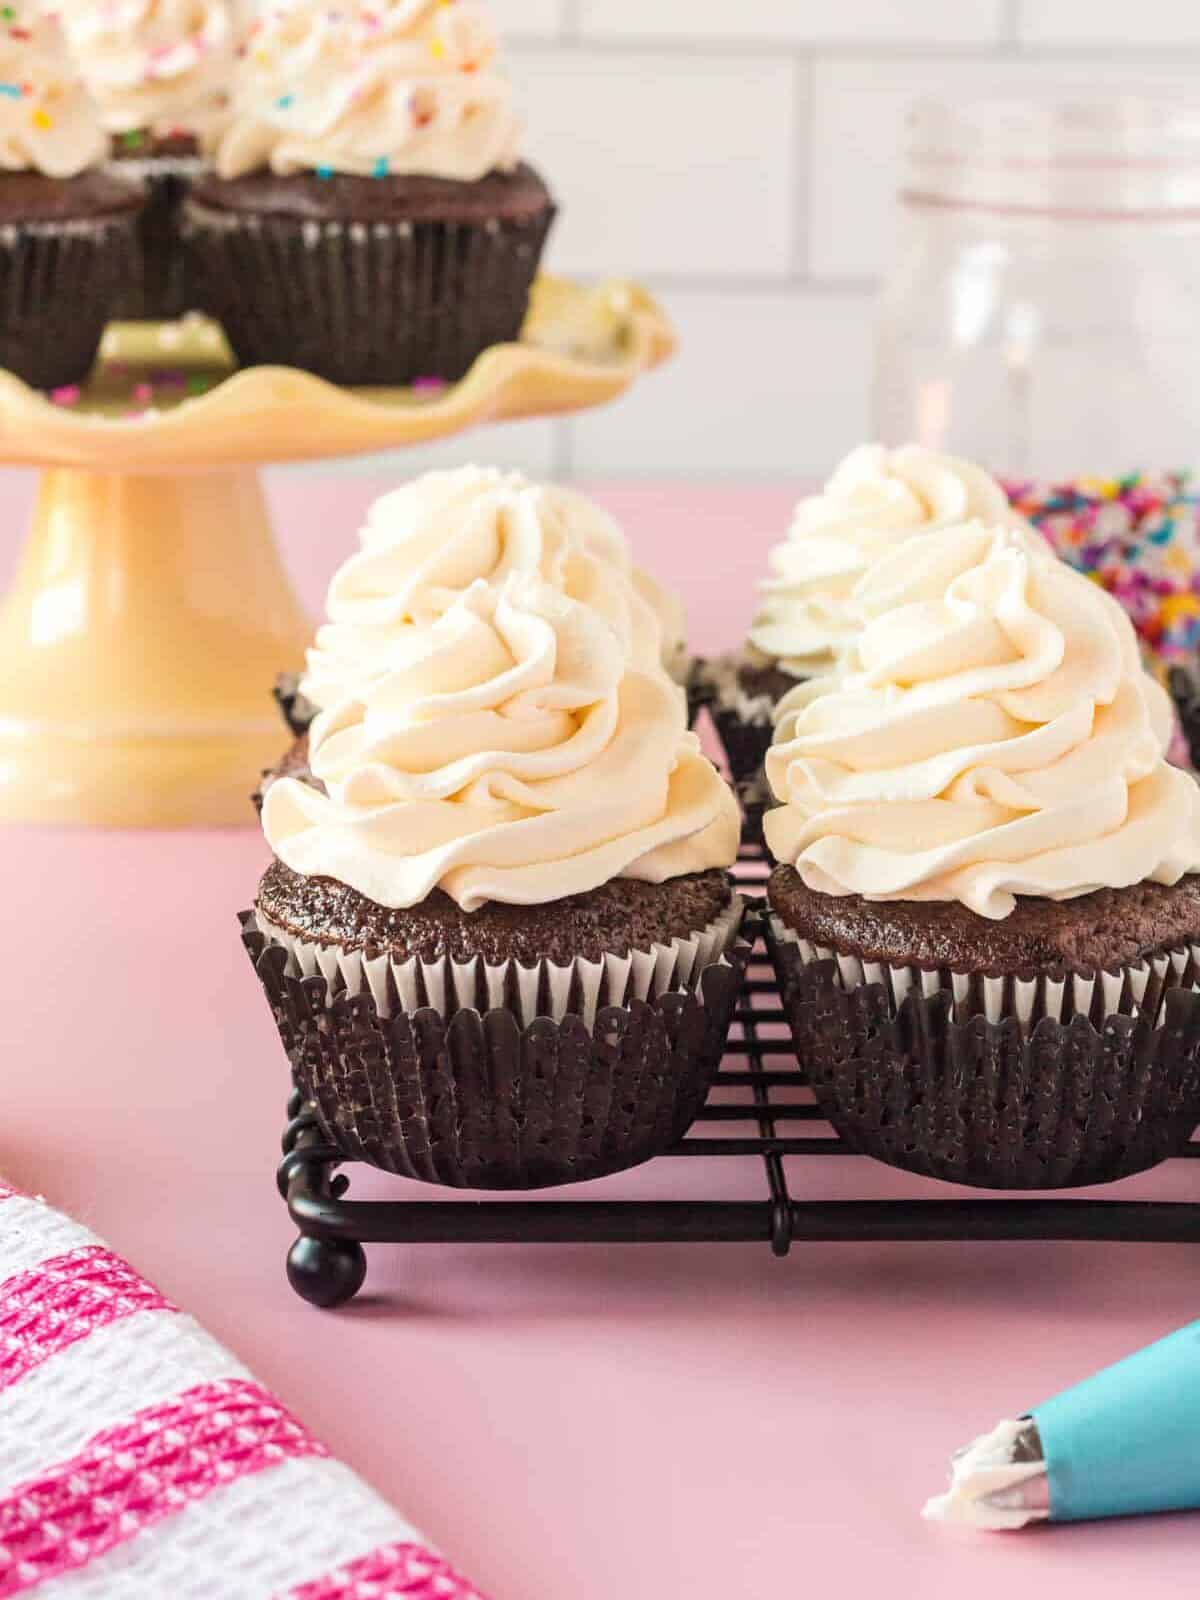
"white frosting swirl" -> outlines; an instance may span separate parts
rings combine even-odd
[[[878,445],[863,445],[844,458],[820,494],[800,500],[787,539],[773,549],[768,560],[772,575],[761,587],[765,597],[748,634],[753,650],[795,676],[804,677],[828,670],[856,627],[846,607],[854,586],[872,561],[901,539],[979,518],[994,525],[1024,525],[1000,486],[980,467],[912,444],[892,451]]]
[[[468,467],[454,471],[430,473],[374,502],[360,537],[362,548],[335,573],[326,599],[329,622],[319,630],[300,689],[317,709],[328,709],[389,670],[395,652],[407,650],[411,631],[429,626],[477,579],[499,586],[511,572],[535,575],[602,613],[637,668],[650,671],[678,651],[679,609],[649,576],[634,569],[627,540],[613,519],[585,497],[568,489],[534,484],[520,474]]]
[[[0,27],[0,168],[13,171],[33,169],[53,178],[70,178],[104,160],[108,143],[97,112],[65,48],[57,25],[51,17],[40,15],[35,5],[9,7],[11,14]]]
[[[854,602],[864,627],[835,674],[797,686],[781,703],[766,772],[782,807],[767,815],[766,836],[776,859],[794,865],[809,888],[833,895],[856,893],[870,900],[958,900],[982,916],[1000,920],[1012,911],[1018,894],[1059,900],[1148,880],[1170,884],[1200,868],[1200,785],[1164,760],[1173,722],[1165,693],[1142,669],[1133,625],[1113,598],[1054,558],[1035,532],[973,523],[916,539],[880,559],[856,588]]]
[[[535,577],[513,573],[500,589],[479,581],[426,628],[413,629],[362,695],[318,716],[311,731],[311,765],[329,796],[295,779],[279,779],[266,791],[263,829],[276,856],[301,874],[331,876],[388,908],[413,906],[439,887],[469,911],[489,901],[536,905],[590,890],[618,876],[654,882],[733,863],[740,823],[730,791],[682,724],[677,692],[662,673],[631,668],[621,640],[600,614]]]
[[[145,130],[158,139],[185,134],[197,138],[205,149],[211,148],[228,122],[236,43],[232,6],[227,0],[56,0],[67,39],[85,83],[98,105],[105,126],[112,135]]]
[[[268,166],[280,175],[311,169],[365,176],[422,175],[469,182],[516,164],[521,131],[508,79],[497,69],[497,37],[484,9],[468,0],[348,0],[333,9],[323,0],[285,0],[269,6],[250,36],[235,93],[235,118],[218,151],[218,172],[229,179]]]

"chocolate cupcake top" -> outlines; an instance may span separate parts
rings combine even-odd
[[[512,573],[500,587],[476,582],[428,627],[414,627],[396,646],[375,678],[314,722],[310,735],[310,766],[327,791],[284,777],[267,789],[261,820],[275,857],[304,876],[333,878],[385,908],[411,908],[439,888],[468,912],[489,901],[536,906],[584,893],[621,876],[653,883],[733,863],[740,825],[731,793],[686,728],[680,696],[661,669],[639,670],[617,632],[600,612],[529,574]]]
[[[85,84],[99,108],[103,124],[111,135],[144,137],[160,142],[194,141],[204,150],[212,149],[228,121],[236,49],[235,0],[56,0],[67,40]]]
[[[34,172],[56,179],[72,178],[101,162],[107,153],[107,141],[96,108],[66,50],[57,23],[33,4],[6,6],[0,29],[0,170]]]
[[[328,623],[319,630],[299,691],[319,710],[330,708],[388,669],[389,660],[414,630],[434,623],[474,581],[502,584],[510,573],[535,574],[567,595],[596,608],[611,625],[635,666],[648,672],[670,660],[680,650],[681,610],[650,576],[634,568],[627,539],[613,519],[586,497],[564,488],[535,484],[519,473],[469,467],[454,471],[430,473],[375,501],[360,537],[361,548],[335,573],[327,597]]]
[[[985,918],[1010,916],[1019,895],[1061,900],[1145,882],[1169,884],[1200,870],[1200,786],[1164,760],[1173,725],[1167,695],[1142,669],[1132,623],[1112,597],[1057,560],[1033,531],[974,523],[915,538],[881,558],[858,584],[854,596],[863,631],[843,655],[839,672],[797,687],[782,702],[766,772],[781,806],[765,819],[766,838],[778,861],[794,866],[809,889],[877,901],[956,900]]]
[[[467,0],[347,0],[333,8],[324,0],[284,0],[268,6],[251,31],[235,89],[235,117],[219,149],[217,165],[222,178],[235,178],[267,166],[276,173],[312,172],[372,177],[421,176],[472,182],[495,170],[511,170],[517,163],[522,125],[513,108],[511,85],[497,68],[497,37],[484,8]]]
[[[986,472],[968,462],[913,445],[891,450],[867,444],[848,454],[820,493],[800,500],[787,538],[768,557],[771,575],[762,586],[764,599],[748,634],[751,651],[763,664],[774,663],[795,679],[829,671],[839,651],[852,639],[856,625],[849,606],[854,586],[871,562],[904,538],[980,518],[995,525],[1025,525],[1011,509],[1003,489]]]

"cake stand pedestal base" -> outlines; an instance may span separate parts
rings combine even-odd
[[[282,736],[269,691],[279,671],[300,666],[312,630],[291,589],[273,540],[258,474],[249,468],[119,474],[58,466],[43,473],[32,528],[12,589],[0,610],[0,822],[160,826],[237,824],[252,820],[250,797],[263,767],[279,757]]]

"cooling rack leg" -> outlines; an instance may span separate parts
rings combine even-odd
[[[305,1101],[301,1088],[295,1085],[287,1107],[288,1121],[282,1141],[283,1156],[276,1178],[281,1195],[291,1204],[301,1196],[307,1200],[336,1206],[349,1184],[344,1174],[333,1174],[339,1154],[324,1142],[313,1106]],[[294,1291],[310,1304],[327,1310],[351,1301],[364,1283],[367,1267],[366,1257],[360,1241],[305,1229],[302,1222],[302,1231],[287,1253],[287,1275]]]

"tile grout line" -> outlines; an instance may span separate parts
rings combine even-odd
[[[573,12],[564,13],[562,34],[512,34],[512,55],[550,55],[566,51],[582,55],[624,57],[668,55],[681,64],[712,59],[778,61],[781,56],[804,57],[818,65],[854,63],[898,67],[911,62],[994,63],[1000,55],[1008,56],[1016,43],[1023,62],[1060,63],[1065,58],[1084,64],[1112,61],[1114,47],[1111,41],[1040,41],[1034,45],[1005,37],[960,44],[930,41],[810,41],[774,38],[690,39],[681,51],[679,36],[602,36],[571,32]],[[1124,43],[1122,60],[1144,65],[1169,67],[1200,62],[1200,40],[1193,38],[1171,42]]]
[[[792,157],[794,164],[792,214],[791,281],[798,281],[807,276],[811,257],[812,200],[815,177],[815,102],[816,94],[814,61],[808,55],[798,54],[793,60],[792,105],[793,113]]]

